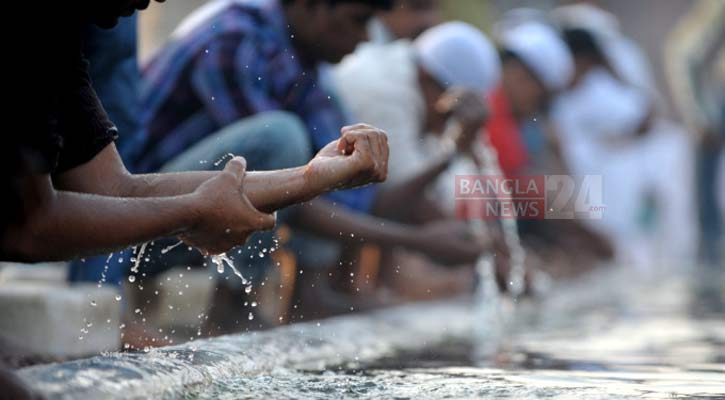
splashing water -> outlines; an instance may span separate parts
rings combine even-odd
[[[501,294],[495,279],[495,264],[493,254],[482,254],[476,262],[476,270],[479,280],[475,298],[476,316],[477,323],[473,327],[475,336],[477,340],[476,353],[479,359],[489,359],[497,353],[501,345],[502,339],[507,328],[506,321],[511,315],[505,316],[504,312]],[[509,250],[511,266],[508,279],[508,289],[515,300],[524,290],[524,268],[525,252],[520,242],[516,219],[503,217],[500,221],[505,243]],[[479,174],[490,176],[503,176],[496,151],[488,140],[477,142],[481,145],[477,150],[481,156],[482,167]],[[444,137],[451,139],[450,143],[455,143],[457,137],[463,134],[462,127],[459,123],[452,121],[448,124]],[[487,228],[481,218],[474,218],[469,221],[470,231],[475,235],[485,234]],[[511,202],[510,194],[498,193],[497,197],[499,202]]]
[[[515,218],[501,218],[501,223],[504,235],[504,240],[510,252],[511,269],[509,277],[508,288],[511,294],[516,298],[524,292],[524,277],[525,271],[524,266],[525,256],[525,252],[521,244],[518,232],[517,221]],[[482,144],[481,150],[484,156],[483,160],[484,164],[481,172],[485,175],[503,176],[498,159],[497,152],[486,139]],[[497,194],[499,201],[510,202],[511,198],[509,194],[500,193]]]
[[[144,254],[149,243],[143,243],[140,247],[138,251],[135,255],[135,259],[131,258],[134,260],[134,264],[131,269],[131,274],[128,278],[129,282],[133,283],[135,280],[135,274],[137,274],[139,270],[140,264],[143,259]]]
[[[220,273],[224,273],[225,267],[225,262],[229,266],[235,275],[239,277],[242,281],[242,285],[247,285],[248,281],[235,266],[232,259],[225,253],[220,254],[211,256],[211,260],[217,267],[217,271]]]
[[[231,153],[227,153],[219,158],[218,160],[213,163],[214,166],[218,166],[228,158],[230,160],[235,157],[235,155]]]
[[[161,254],[163,255],[167,253],[177,247],[183,243],[184,242],[180,241],[172,245],[168,246],[161,250]]]

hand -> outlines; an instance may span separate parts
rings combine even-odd
[[[243,183],[246,172],[246,161],[241,157],[233,157],[219,174],[200,185],[192,195],[195,203],[198,205],[196,222],[185,232],[178,236],[182,241],[199,249],[204,255],[217,254],[225,252],[235,246],[245,243],[249,236],[255,231],[272,229],[275,224],[275,215],[263,213],[254,208],[243,192]]]
[[[383,182],[387,176],[388,154],[388,146],[386,133],[381,130],[365,124],[355,124],[357,125],[343,127],[341,138],[328,144],[308,163],[308,177],[315,182],[323,182],[328,190],[335,189],[347,189],[365,185],[370,183]]]
[[[477,137],[489,115],[488,109],[486,105],[483,101],[482,96],[474,92],[461,88],[454,87],[447,90],[438,100],[436,104],[437,111],[443,114],[448,114],[460,125],[461,131],[454,139],[458,147],[459,151],[466,151]]]
[[[451,265],[469,263],[475,262],[480,255],[490,249],[490,242],[484,238],[474,235],[466,222],[457,220],[442,220],[444,221],[433,222],[423,226],[414,237],[414,248],[426,254],[437,261]]]

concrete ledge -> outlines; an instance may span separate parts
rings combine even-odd
[[[183,394],[197,388],[202,388],[214,381],[244,375],[265,374],[279,368],[319,368],[351,362],[375,360],[398,351],[422,349],[449,340],[470,337],[472,319],[469,308],[463,304],[447,302],[443,303],[421,303],[384,310],[368,314],[346,316],[315,322],[296,324],[261,332],[227,336],[154,350],[148,353],[116,354],[59,364],[27,368],[20,371],[20,376],[49,399],[85,399],[182,398]]]
[[[116,291],[108,288],[99,288],[95,285],[78,285],[71,287],[39,283],[17,281],[0,286],[0,335],[9,341],[37,354],[65,357],[75,357],[96,354],[102,351],[111,351],[119,349],[121,304],[115,300]]]
[[[34,282],[55,283],[64,285],[66,281],[68,272],[68,263],[43,263],[29,264],[2,262],[0,265],[0,285],[18,281],[29,282]]]

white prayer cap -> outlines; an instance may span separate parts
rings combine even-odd
[[[566,87],[572,77],[574,69],[573,59],[565,43],[558,32],[552,27],[536,22],[527,22],[502,32],[500,39],[501,46],[506,50],[513,52],[539,79],[550,91],[558,91]]]
[[[446,87],[459,86],[485,94],[496,86],[500,77],[500,61],[494,46],[480,30],[466,23],[453,21],[441,24],[428,29],[414,41],[414,45],[418,59],[424,69],[429,73],[441,84]]]
[[[597,36],[597,40],[601,39],[608,36],[618,36],[620,31],[620,25],[618,19],[612,14],[598,7],[585,3],[577,4],[559,7],[553,10],[551,14],[554,20],[563,28],[578,28],[586,30]]]
[[[618,19],[612,14],[591,4],[577,4],[555,8],[551,13],[552,17],[562,29],[580,29],[589,33],[592,37],[608,63],[622,78],[630,72],[621,73],[620,68],[630,69],[631,65],[625,66],[620,58],[624,57],[630,59],[634,51],[628,40],[621,34]]]
[[[535,22],[546,24],[550,24],[550,18],[549,14],[542,10],[528,7],[520,7],[507,11],[497,18],[492,30],[494,38],[499,38],[507,31],[526,23]]]
[[[600,8],[587,4],[578,4],[574,5],[563,6],[552,11],[552,16],[562,28],[586,30],[592,36],[607,62],[617,75],[623,81],[652,95],[657,96],[657,90],[654,82],[652,68],[646,55],[636,43],[622,35],[617,18],[612,14]]]

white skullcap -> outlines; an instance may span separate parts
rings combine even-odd
[[[539,9],[524,7],[508,10],[497,18],[492,30],[494,38],[500,38],[505,32],[523,24],[533,22],[537,22],[545,24],[549,24],[550,16],[545,12]]]
[[[496,86],[500,77],[500,61],[495,48],[482,32],[471,25],[461,22],[447,22],[428,29],[414,41],[414,47],[421,66],[445,87],[457,86],[485,94]]]
[[[616,17],[612,14],[595,6],[588,4],[577,4],[566,6],[558,7],[551,12],[552,17],[562,29],[581,29],[591,34],[596,44],[611,67],[617,69],[618,58],[621,54],[616,54],[630,51],[622,48],[617,49],[616,47],[625,47],[629,45],[619,43],[624,39],[620,31],[619,23]]]
[[[546,25],[536,22],[527,22],[502,32],[500,39],[501,47],[512,52],[521,59],[524,63],[550,91],[557,91],[565,88],[572,78],[574,67],[572,57],[564,41],[556,30]]]
[[[620,25],[618,19],[612,14],[598,7],[588,4],[584,3],[559,7],[553,10],[551,14],[554,20],[563,28],[577,28],[586,30],[592,33],[600,39],[601,37],[614,36],[618,36],[620,31]]]
[[[552,11],[552,15],[562,28],[581,29],[590,33],[598,46],[609,65],[622,81],[644,91],[653,96],[659,96],[654,81],[652,68],[646,55],[640,47],[634,42],[621,34],[618,20],[613,14],[594,6],[587,4],[577,4],[573,5],[560,7]]]

